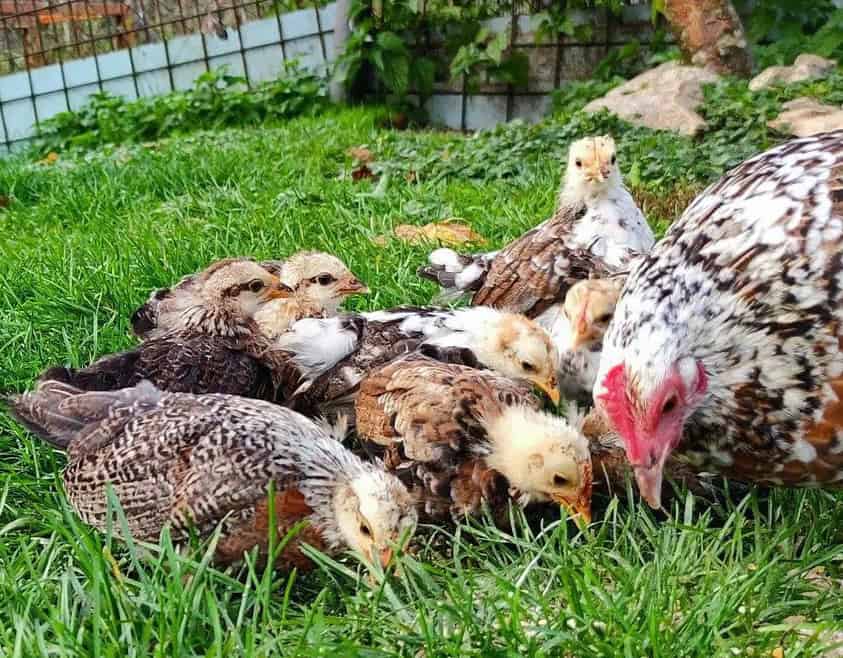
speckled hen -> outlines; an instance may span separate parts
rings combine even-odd
[[[623,441],[643,495],[653,506],[659,505],[663,465],[674,452],[692,463],[744,481],[776,485],[841,486],[843,476],[843,130],[784,143],[741,164],[698,196],[652,252],[631,272],[604,341],[604,348],[594,396]]]

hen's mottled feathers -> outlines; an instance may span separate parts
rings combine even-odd
[[[332,553],[348,546],[379,560],[379,551],[414,525],[416,516],[408,493],[398,480],[354,456],[311,421],[287,409],[269,403],[232,396],[164,393],[146,382],[122,391],[85,393],[60,384],[45,381],[38,389],[10,401],[16,416],[50,443],[67,446],[68,465],[64,475],[65,488],[73,507],[85,522],[103,530],[108,524],[107,488],[111,487],[122,508],[132,536],[140,541],[155,541],[166,525],[176,543],[186,541],[193,530],[205,538],[221,525],[222,533],[215,557],[221,562],[231,562],[256,545],[265,553],[269,528],[267,491],[270,484],[274,485],[276,524],[279,539],[303,519],[311,524],[292,540],[279,559],[284,566],[308,567],[309,562],[300,551],[302,541]],[[353,532],[362,521],[370,525],[370,544]]]
[[[658,504],[658,465],[679,442],[679,451],[699,465],[750,482],[796,485],[839,485],[843,480],[843,275],[843,131],[790,141],[746,161],[700,194],[650,254],[631,272],[606,338],[595,394],[624,440],[632,462],[639,466],[639,481],[653,504]]]

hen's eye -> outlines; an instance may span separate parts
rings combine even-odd
[[[261,281],[256,279],[249,283],[249,288],[252,292],[257,293],[261,291],[264,287],[264,283]]]
[[[554,486],[559,487],[565,487],[568,483],[568,479],[561,475],[555,474],[553,478],[553,482]]]
[[[371,529],[370,529],[368,525],[364,524],[360,524],[360,532],[363,536],[367,537],[371,537],[372,535]]]
[[[611,163],[614,164],[616,163],[616,156],[614,153],[611,158]]]
[[[671,396],[664,404],[662,410],[662,414],[668,414],[674,410],[677,406],[677,400],[675,396]]]
[[[526,361],[521,363],[521,367],[527,372],[535,372],[536,370],[535,366],[534,365]]]
[[[336,281],[335,277],[329,274],[322,274],[316,277],[316,281],[322,286],[326,286]]]
[[[578,168],[582,167],[582,163],[581,159],[577,159],[575,160],[575,164]]]

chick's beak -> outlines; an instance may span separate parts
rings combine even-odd
[[[385,569],[389,565],[392,560],[393,556],[393,549],[390,547],[385,547],[380,549],[379,554],[379,559],[381,566]]]
[[[572,333],[571,342],[571,351],[577,350],[581,346],[587,343],[591,338],[585,313],[585,310],[578,319]]]
[[[360,294],[367,294],[370,292],[369,288],[353,275],[341,281],[338,292],[345,295]]]
[[[269,301],[274,299],[287,298],[293,296],[294,292],[290,287],[279,281],[275,285],[267,288],[264,294],[264,301]]]
[[[558,405],[560,401],[560,393],[556,378],[552,376],[546,379],[540,378],[533,380],[536,386],[546,393],[553,403]]]
[[[582,483],[576,497],[558,495],[552,496],[553,501],[564,507],[572,517],[582,519],[587,524],[591,523],[592,518],[591,511],[592,483],[592,474],[591,463],[586,463],[581,471]]]

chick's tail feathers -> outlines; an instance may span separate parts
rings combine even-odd
[[[134,349],[100,358],[89,366],[76,369],[59,366],[47,369],[39,378],[39,382],[53,381],[63,383],[84,391],[102,391],[115,390],[129,387],[138,383],[137,368],[139,352]]]
[[[146,380],[134,387],[116,391],[86,392],[60,381],[45,380],[39,382],[35,390],[16,395],[7,396],[1,400],[11,416],[32,433],[59,449],[66,450],[71,441],[86,425],[102,420],[119,408],[126,408],[134,405],[142,407],[156,404],[163,393]]]
[[[428,257],[428,264],[419,268],[417,272],[419,276],[433,281],[439,284],[442,290],[439,296],[440,300],[454,300],[465,294],[479,289],[483,284],[492,261],[497,252],[473,255],[462,255],[449,248],[441,248],[432,252]]]

